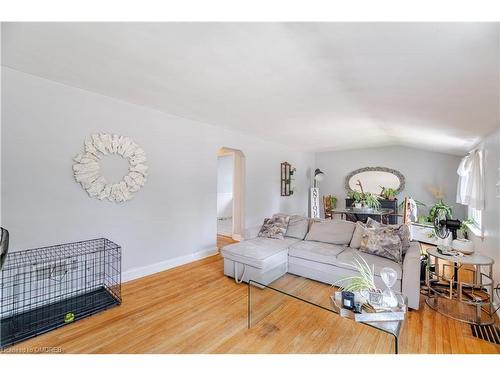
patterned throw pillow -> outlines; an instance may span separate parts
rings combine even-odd
[[[266,218],[257,237],[261,237],[277,239],[284,239],[284,236],[287,230],[289,220],[289,216],[274,215],[273,218]]]
[[[382,224],[370,218],[368,218],[366,225],[368,228],[372,228],[389,227],[397,230],[399,236],[401,240],[402,248],[402,254],[404,258],[404,256],[410,246],[411,238],[411,230],[409,224],[402,224],[390,225]]]
[[[376,228],[366,228],[362,237],[360,251],[386,258],[398,263],[402,263],[402,246],[400,237],[397,229],[387,226]]]

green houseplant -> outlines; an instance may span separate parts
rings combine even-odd
[[[348,193],[348,197],[354,201],[354,203],[360,203],[362,202],[362,198],[363,194],[361,192],[355,191],[353,190]]]
[[[434,223],[435,219],[439,217],[444,218],[451,219],[453,214],[452,209],[452,207],[444,203],[442,199],[441,199],[437,202],[430,208],[428,218],[428,222],[433,223]]]
[[[395,200],[397,193],[398,192],[394,189],[381,186],[382,190],[380,194],[383,198],[390,200]]]
[[[365,193],[365,194],[363,202],[365,206],[374,209],[379,209],[381,205],[379,199],[376,195],[369,193]]]
[[[468,225],[474,224],[476,223],[474,219],[468,218],[461,221],[461,224],[459,229],[464,239],[468,239]]]
[[[448,205],[440,198],[430,209],[427,218],[427,223],[433,225],[434,225],[436,219],[451,219],[453,214],[452,207]],[[437,237],[435,229],[427,236],[430,238]]]
[[[351,199],[355,202],[353,203],[358,203],[363,207],[365,207],[375,209],[379,209],[380,207],[380,203],[379,198],[375,195],[371,193],[367,193],[355,191],[351,191],[348,195],[350,199]]]
[[[374,194],[368,192],[366,193],[364,192],[362,184],[360,180],[358,180],[357,184],[360,188],[361,192],[353,190],[348,193],[348,197],[354,201],[354,206],[359,207],[359,206],[374,209],[379,209],[380,207],[379,197]]]
[[[337,205],[337,202],[338,200],[336,196],[330,196],[330,201],[332,209],[335,209]]]
[[[374,266],[370,267],[364,258],[358,255],[354,257],[352,265],[358,271],[359,275],[344,278],[338,281],[336,285],[340,285],[340,290],[352,292],[379,291],[375,284],[375,279]]]

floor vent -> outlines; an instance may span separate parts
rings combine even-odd
[[[500,345],[500,329],[498,326],[490,325],[486,326],[482,326],[470,324],[472,333],[473,336],[478,338],[496,344]]]

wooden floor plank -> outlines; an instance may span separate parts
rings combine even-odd
[[[58,347],[65,353],[391,353],[393,349],[393,336],[339,317],[332,313],[290,298],[276,302],[280,305],[249,330],[247,326],[247,285],[239,285],[223,275],[222,258],[217,255],[196,262],[126,283],[122,287],[123,302],[120,306],[66,326],[9,348],[7,352],[19,352],[39,347]],[[409,311],[400,340],[400,353],[500,353],[500,346],[472,337],[469,325],[449,319],[435,312],[424,303],[422,295],[419,311]]]

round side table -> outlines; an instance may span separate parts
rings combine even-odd
[[[428,289],[428,295],[426,299],[428,306],[442,314],[456,320],[479,325],[486,325],[493,324],[495,320],[492,295],[494,286],[493,275],[493,268],[494,260],[486,256],[478,255],[468,255],[454,256],[441,254],[437,248],[431,248],[426,251],[429,257],[426,278],[426,282]]]

